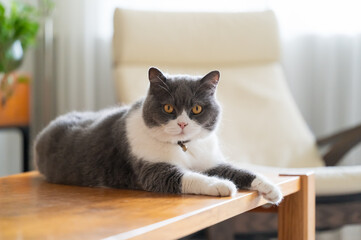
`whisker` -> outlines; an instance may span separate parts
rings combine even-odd
[[[174,101],[174,98],[172,94],[171,94],[169,90],[164,87],[160,85],[159,86],[159,87],[166,91],[172,98]]]
[[[161,84],[162,82],[164,86],[169,90],[169,88],[167,84],[158,76],[157,77],[161,82]]]
[[[168,93],[172,98],[174,101],[174,98],[170,91],[170,90],[167,84],[158,76],[157,77],[160,81],[160,82],[163,84],[158,86],[160,87]]]

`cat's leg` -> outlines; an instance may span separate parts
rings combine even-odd
[[[239,189],[245,189],[256,190],[260,192],[265,198],[275,204],[279,204],[283,198],[281,192],[279,188],[264,177],[258,174],[255,174],[249,171],[241,169],[238,169],[228,164],[221,164],[208,170],[204,173],[210,176],[217,176],[223,178],[228,179],[235,183]]]
[[[152,163],[143,161],[137,162],[138,183],[142,189],[154,192],[173,193],[196,194],[216,196],[230,196],[235,194],[237,190],[235,184],[231,181],[213,176],[209,176],[202,174],[179,168],[177,166],[163,162],[159,163]]]

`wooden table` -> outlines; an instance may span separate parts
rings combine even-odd
[[[254,191],[239,191],[235,197],[216,197],[188,195],[159,194],[141,191],[99,188],[92,188],[50,184],[46,182],[38,172],[31,172],[0,178],[0,239],[100,239],[104,238],[115,239],[174,239],[179,238],[265,204],[265,200]],[[315,211],[314,179],[312,174],[299,176],[268,176],[281,187],[283,193],[286,197],[278,208],[279,216],[279,239],[302,239],[314,240],[315,234]]]

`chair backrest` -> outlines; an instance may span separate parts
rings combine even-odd
[[[114,70],[117,92],[119,100],[124,103],[129,103],[145,95],[148,88],[147,71],[150,66],[155,66],[166,72],[202,75],[216,69],[221,72],[221,80],[218,87],[217,96],[223,108],[223,117],[219,132],[225,154],[232,161],[270,166],[293,167],[307,167],[324,166],[316,150],[314,137],[309,130],[296,106],[287,86],[279,63],[280,57],[280,48],[277,21],[272,11],[254,12],[163,12],[122,9],[116,9],[114,17]]]

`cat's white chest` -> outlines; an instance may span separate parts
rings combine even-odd
[[[189,169],[196,171],[203,171],[213,167],[219,164],[224,162],[224,159],[218,145],[217,137],[214,133],[212,135],[204,139],[194,141],[188,143],[188,150],[184,154],[189,162]]]
[[[187,151],[183,151],[182,147],[176,144],[161,142],[155,139],[150,134],[142,119],[140,111],[135,111],[127,120],[127,136],[131,149],[133,155],[140,159],[151,162],[165,162],[176,165],[185,169],[190,169],[194,171],[203,171],[223,162],[223,157],[219,149],[216,135],[214,134],[202,139],[191,141],[185,144],[187,147]]]

